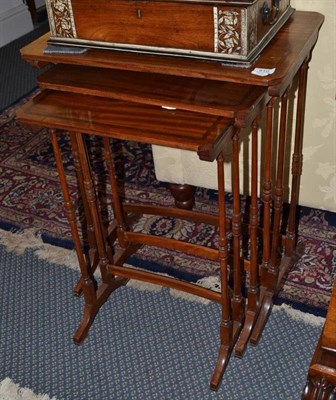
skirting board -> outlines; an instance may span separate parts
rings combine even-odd
[[[2,13],[0,9],[0,48],[7,44],[25,34],[33,30],[33,25],[32,21],[31,16],[26,5],[22,3],[10,9],[3,12]]]

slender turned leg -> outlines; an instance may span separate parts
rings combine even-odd
[[[119,243],[122,248],[125,248],[127,245],[127,243],[124,236],[126,228],[126,225],[118,191],[117,181],[116,179],[115,168],[111,151],[110,147],[110,143],[108,138],[103,138],[104,149],[105,155],[105,159],[108,171],[111,184],[113,203],[114,207],[115,217],[117,221],[117,234]]]
[[[258,132],[258,121],[254,120],[252,127],[252,157],[251,180],[251,193],[250,216],[249,230],[250,238],[250,279],[248,291],[248,302],[244,326],[235,347],[235,355],[238,357],[242,357],[246,349],[247,343],[258,315],[259,309],[259,297],[260,293],[259,286],[259,275],[257,253],[258,214]]]
[[[80,166],[78,152],[78,148],[76,140],[74,133],[70,133],[70,137],[72,152],[77,178],[77,180],[82,200],[83,205],[86,224],[86,229],[89,246],[89,262],[91,266],[91,274],[93,274],[98,264],[98,260],[96,256],[96,243],[92,221],[90,212],[86,196],[83,179],[83,175]],[[74,292],[76,295],[80,295],[82,291],[83,280],[80,279],[74,288]]]
[[[93,322],[95,317],[103,303],[107,300],[112,291],[124,284],[125,280],[115,278],[107,273],[107,266],[112,260],[112,255],[111,250],[106,244],[102,224],[95,193],[85,142],[82,134],[76,133],[76,139],[78,147],[78,151],[80,164],[83,175],[83,179],[87,201],[90,211],[96,239],[99,258],[99,265],[102,277],[102,282],[97,290],[97,300],[92,308],[88,309],[84,308],[84,316],[79,327],[74,336],[74,341],[78,344],[82,342],[86,336]]]
[[[232,225],[233,245],[233,264],[234,272],[233,295],[231,303],[232,305],[232,317],[234,321],[242,322],[244,318],[244,312],[245,302],[242,293],[242,279],[241,256],[240,242],[241,236],[241,220],[240,197],[239,170],[239,149],[240,129],[236,127],[232,139],[233,154],[232,163],[232,181],[233,203]]]
[[[217,160],[218,176],[219,229],[219,256],[221,280],[221,296],[222,300],[221,305],[220,343],[220,347],[216,365],[210,384],[210,388],[217,391],[223,375],[231,354],[233,338],[233,326],[231,318],[230,303],[228,283],[228,263],[228,246],[226,232],[226,210],[225,199],[224,176],[224,163],[223,154],[220,154]]]
[[[275,98],[272,98],[267,106],[267,126],[265,144],[265,164],[263,186],[262,198],[264,206],[263,213],[263,260],[262,264],[263,272],[266,272],[268,270],[270,262],[270,247],[271,233],[270,229],[271,219],[271,211],[272,189],[271,171],[272,151],[272,142],[273,120],[273,113]]]
[[[77,226],[76,221],[76,215],[72,204],[61,158],[61,156],[58,144],[55,130],[50,130],[51,134],[51,139],[56,161],[56,163],[60,179],[62,192],[63,193],[65,209],[70,227],[79,263],[83,284],[82,288],[84,296],[85,305],[84,310],[84,321],[89,318],[91,310],[95,309],[95,305],[97,301],[97,295],[94,282],[88,269],[82,249]]]
[[[286,235],[285,256],[292,257],[296,241],[296,215],[298,202],[300,178],[302,171],[303,158],[302,149],[302,144],[304,121],[304,113],[306,92],[307,80],[308,60],[302,66],[299,73],[299,82],[297,106],[296,126],[295,137],[294,150],[292,158],[292,175],[291,196],[291,200],[287,231]]]
[[[279,248],[280,226],[283,202],[283,179],[284,165],[287,119],[287,112],[289,88],[288,88],[281,98],[281,109],[280,128],[278,150],[277,170],[276,183],[274,193],[274,214],[273,231],[271,255],[271,262],[267,273],[268,279],[267,286],[276,290],[278,282],[279,272],[279,256],[278,252]]]
[[[270,248],[271,232],[270,228],[271,220],[271,211],[272,189],[271,172],[272,150],[273,117],[275,98],[272,98],[267,105],[267,122],[265,144],[265,160],[262,198],[264,206],[263,213],[263,258],[261,270],[261,286],[267,289],[267,275],[270,264]],[[269,293],[269,296],[265,293],[262,300],[262,303],[259,315],[251,336],[250,341],[252,344],[256,345],[260,339],[261,333],[266,322],[271,309],[273,293]]]
[[[175,200],[175,204],[178,208],[191,210],[193,208],[195,201],[194,194],[195,196],[196,187],[186,184],[176,184],[170,183],[169,186],[170,191],[173,196]]]
[[[83,179],[86,196],[91,215],[93,225],[96,239],[99,258],[99,266],[101,270],[103,281],[108,282],[109,280],[107,276],[106,269],[107,263],[112,262],[112,258],[106,244],[106,240],[103,229],[103,225],[102,223],[94,187],[90,165],[83,134],[75,133],[78,149],[79,159],[83,175]]]

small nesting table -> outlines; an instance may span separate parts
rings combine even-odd
[[[238,357],[242,356],[248,343],[257,344],[270,311],[283,276],[296,255],[295,221],[302,161],[302,144],[305,92],[308,62],[324,18],[320,14],[297,12],[289,20],[261,55],[253,68],[243,70],[225,67],[217,63],[156,56],[132,54],[90,49],[83,55],[45,54],[47,35],[22,50],[23,57],[38,67],[50,63],[55,65],[38,79],[42,93],[21,107],[16,116],[24,123],[49,128],[64,198],[64,202],[79,262],[82,277],[75,290],[83,293],[85,302],[83,317],[74,337],[75,343],[82,343],[100,308],[114,290],[123,285],[131,278],[168,286],[207,298],[221,304],[220,341],[219,354],[210,385],[212,389],[217,390],[233,349]],[[218,188],[218,216],[210,216],[195,211],[122,203],[119,194],[109,139],[129,140],[172,147],[196,152],[201,160],[217,162]],[[125,266],[126,258],[144,244],[174,249],[218,261],[220,268],[221,291],[217,292],[186,282]],[[212,248],[131,231],[131,220],[143,213],[186,219],[218,226],[218,248]],[[102,136],[105,160],[112,190],[114,219],[106,230],[101,217],[84,135]],[[294,148],[292,160],[292,186],[290,210],[286,234],[282,235],[280,229],[283,203],[284,169],[289,91],[296,73],[300,74]],[[89,246],[88,254],[84,255],[77,226],[76,215],[70,196],[57,139],[65,131],[69,132],[80,191],[83,200]],[[252,140],[250,217],[246,225],[242,221],[239,191],[239,152],[240,132],[242,127],[250,127]],[[224,178],[224,149],[232,145],[232,175],[233,209],[231,219],[226,212]],[[281,108],[277,152],[272,151],[274,128],[274,105],[277,97],[281,98]],[[258,123],[262,111],[266,109],[265,154],[258,154]],[[264,203],[261,211],[258,205],[258,160],[264,157],[264,166],[261,197]],[[244,229],[249,233],[250,257],[244,260],[241,244],[241,234]],[[252,75],[251,70],[257,66],[277,69],[273,76],[262,77]],[[99,266],[103,280],[98,286],[94,279],[93,272]],[[276,159],[276,181],[274,187],[271,180],[271,165]],[[248,272],[249,279],[243,282],[243,268]],[[232,234],[232,245],[229,250],[227,235]],[[262,245],[262,258],[258,253],[258,240]],[[242,281],[247,290],[242,291]]]

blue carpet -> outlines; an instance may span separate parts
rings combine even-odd
[[[209,381],[217,357],[219,320],[220,312],[218,305],[212,304],[207,306],[172,298],[166,289],[158,293],[142,292],[126,287],[117,290],[100,311],[86,341],[79,347],[73,344],[72,337],[82,312],[82,299],[73,297],[72,288],[78,277],[76,271],[38,259],[32,251],[28,250],[21,256],[6,252],[0,244],[0,381],[8,377],[21,386],[30,388],[36,393],[46,393],[59,399],[70,400],[158,399],[185,400],[225,399],[230,400],[299,400],[305,383],[308,366],[319,336],[322,329],[293,320],[283,311],[274,312],[271,316],[259,346],[255,348],[249,347],[243,360],[232,358],[219,391],[215,393],[209,391]]]

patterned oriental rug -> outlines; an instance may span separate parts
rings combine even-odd
[[[0,228],[7,230],[34,228],[41,233],[43,241],[71,249],[72,243],[69,226],[63,209],[62,196],[49,136],[46,129],[38,130],[23,126],[15,119],[15,109],[32,95],[32,94],[2,112],[0,116]],[[304,254],[290,270],[278,298],[278,303],[284,302],[292,305],[296,308],[319,315],[325,315],[336,270],[336,214],[320,210],[301,207],[298,225],[299,240],[305,244]],[[113,141],[111,145],[115,154],[116,168],[125,199],[130,202],[141,200],[144,204],[158,204],[170,207],[174,203],[166,184],[158,182],[155,178],[151,149],[148,145],[118,141]],[[218,275],[218,263],[168,250],[144,246],[126,262],[131,265],[170,275],[193,282],[205,277]],[[215,228],[198,223],[194,223],[154,216],[145,216],[136,223],[134,230],[145,231],[215,247],[217,236]],[[102,210],[106,220],[111,220],[112,216],[110,189],[105,179],[106,175],[102,158],[102,147],[99,139],[90,139],[90,153],[97,182]],[[73,202],[80,207],[80,201],[77,196],[77,186],[74,166],[72,162],[68,137],[64,134],[59,140],[69,185],[73,196]],[[197,189],[195,209],[212,214],[217,214],[217,192],[211,190]],[[227,195],[228,208],[230,213],[231,196]],[[242,198],[243,211],[248,199]]]

